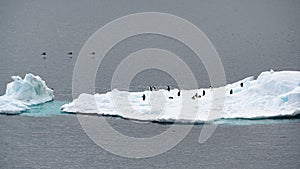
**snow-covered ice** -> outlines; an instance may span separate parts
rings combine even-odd
[[[300,71],[280,71],[276,72],[272,70],[261,73],[256,80],[252,77],[248,77],[233,84],[229,84],[224,87],[210,89],[210,88],[190,90],[181,90],[178,97],[178,89],[174,89],[169,91],[162,89],[158,91],[131,92],[121,91],[115,89],[108,93],[91,95],[84,93],[70,103],[65,104],[60,108],[64,112],[86,114],[91,114],[115,116],[119,116],[125,118],[146,121],[175,122],[202,122],[211,120],[224,119],[244,118],[248,119],[277,117],[284,116],[299,116],[300,112]],[[0,113],[7,114],[17,114],[30,109],[30,106],[47,102],[54,99],[53,90],[49,89],[41,78],[32,74],[26,74],[23,80],[20,76],[12,76],[13,82],[8,83],[5,94],[0,97]],[[219,105],[212,106],[213,101],[219,102],[223,97],[224,101]],[[212,94],[222,90],[226,92],[221,95]],[[200,98],[191,99],[196,93],[202,97]],[[218,116],[211,116],[211,112],[219,112]],[[141,100],[143,94],[147,95],[145,101]],[[231,89],[234,94],[229,94]],[[243,87],[241,87],[240,83],[243,83]],[[205,90],[205,96],[202,95]]]
[[[26,74],[23,80],[20,76],[12,76],[13,82],[8,83],[7,86],[5,94],[2,96],[0,96],[0,113],[9,114],[17,114],[22,112],[23,111],[30,109],[29,106],[44,103],[53,100],[54,96],[53,94],[53,90],[52,90],[46,86],[45,81],[44,81],[38,76],[36,76],[32,74]]]
[[[169,122],[167,121],[186,122],[201,122],[210,120],[240,118],[264,118],[282,116],[294,116],[300,113],[300,71],[281,71],[275,72],[272,70],[261,73],[255,81],[253,77],[249,77],[235,83],[226,85],[225,87],[210,89],[209,88],[192,90],[182,90],[180,96],[178,96],[178,89],[174,89],[169,92],[167,90],[136,92],[131,92],[115,90],[104,94],[99,94],[91,95],[83,93],[76,99],[72,102],[64,105],[60,108],[65,112],[87,114],[109,115],[138,120]],[[212,107],[212,100],[222,100],[221,97],[225,98],[224,104],[217,105],[220,107]],[[226,92],[221,96],[212,95],[214,91],[222,90]],[[210,113],[214,111],[219,111],[220,115],[216,116],[212,119]],[[192,99],[196,92],[202,97],[200,98]],[[142,94],[146,94],[146,100],[142,101]],[[229,94],[232,88],[234,94]],[[203,89],[205,92],[205,96],[203,96]],[[241,87],[240,83],[243,83],[243,87]],[[168,98],[173,96],[173,99]]]

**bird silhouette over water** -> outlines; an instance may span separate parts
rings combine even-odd
[[[46,52],[42,52],[41,55],[44,57],[42,57],[45,61],[46,57]]]
[[[68,52],[67,55],[69,55],[69,58],[72,58],[73,53],[72,52]]]

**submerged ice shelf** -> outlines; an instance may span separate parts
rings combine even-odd
[[[7,86],[5,94],[2,96],[0,96],[0,113],[7,114],[18,114],[22,112],[30,109],[29,105],[30,106],[52,101],[54,97],[53,92],[53,90],[52,90],[46,86],[45,81],[44,81],[38,76],[36,76],[32,74],[26,74],[23,80],[20,76],[12,76],[13,82],[8,83]]]
[[[83,93],[76,99],[72,102],[64,105],[61,108],[63,112],[86,114],[91,114],[117,116],[128,119],[147,121],[170,122],[181,122],[185,123],[202,122],[221,119],[251,119],[277,117],[294,117],[300,114],[300,71],[283,71],[275,72],[272,70],[261,73],[255,81],[253,77],[249,77],[235,83],[227,85],[223,87],[211,89],[182,90],[180,96],[178,96],[178,88],[170,91],[165,90],[138,92],[131,92],[115,90],[104,94],[98,94],[92,95]],[[222,96],[225,99],[223,104],[218,105],[219,107],[212,106],[212,101],[222,100]],[[217,96],[212,93],[221,89],[226,93]],[[194,99],[191,98],[195,93],[199,93],[203,97]],[[219,115],[211,117],[211,111],[218,111]],[[144,93],[146,97],[145,101],[141,100]],[[234,94],[229,94],[231,89]],[[203,96],[203,90],[205,91],[205,96]],[[243,87],[239,84],[243,83]]]

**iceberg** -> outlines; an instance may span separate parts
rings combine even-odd
[[[32,74],[26,74],[23,80],[20,76],[12,76],[13,82],[8,83],[7,86],[5,94],[2,96],[0,96],[0,113],[3,114],[18,114],[24,111],[29,110],[31,105],[35,105],[43,103],[50,101],[52,101],[54,97],[53,92],[54,91],[47,87],[45,81],[44,81],[38,76],[36,76]]]
[[[270,70],[260,74],[256,80],[254,77],[249,77],[234,83],[218,88],[204,88],[192,90],[181,90],[180,96],[178,96],[179,89],[174,89],[170,91],[162,89],[158,91],[130,92],[125,91],[113,90],[104,94],[96,94],[92,95],[83,93],[76,99],[69,103],[62,106],[61,109],[63,112],[80,114],[91,114],[109,116],[118,116],[127,119],[145,121],[190,123],[199,122],[203,122],[222,119],[250,119],[280,117],[294,117],[300,114],[300,71],[276,71]],[[225,93],[223,94],[224,104],[217,105],[221,107],[212,107],[212,101],[221,99],[212,94],[219,89],[224,89]],[[211,119],[210,112],[218,110],[220,115]],[[196,93],[202,97],[192,98]],[[183,99],[185,102],[185,108],[182,107]],[[146,99],[143,101],[142,97],[145,93]],[[205,95],[203,97],[203,91],[205,91]]]

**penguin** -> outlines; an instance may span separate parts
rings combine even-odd
[[[233,94],[233,90],[231,88],[230,93],[230,95]]]
[[[46,52],[42,52],[41,55],[46,55]]]
[[[144,93],[142,97],[143,99],[144,102],[146,98],[145,94]]]
[[[170,93],[170,86],[167,86],[167,89]]]
[[[193,96],[196,98],[201,98],[201,95],[197,95],[199,94],[197,93]]]
[[[95,55],[95,52],[92,52],[89,54],[94,55]]]
[[[205,96],[205,90],[203,90],[203,96]]]
[[[149,90],[152,91],[153,90],[151,86],[149,86]]]
[[[160,90],[159,89],[158,87],[152,86],[152,88],[156,91]]]
[[[192,98],[194,101],[196,97],[194,96],[192,96]]]
[[[180,96],[181,95],[180,90],[179,90],[177,94],[177,96]]]
[[[244,82],[240,83],[240,86],[243,87],[243,83]]]
[[[169,97],[169,99],[175,99],[173,97]]]
[[[74,54],[71,52],[66,53],[69,55],[70,55]]]

